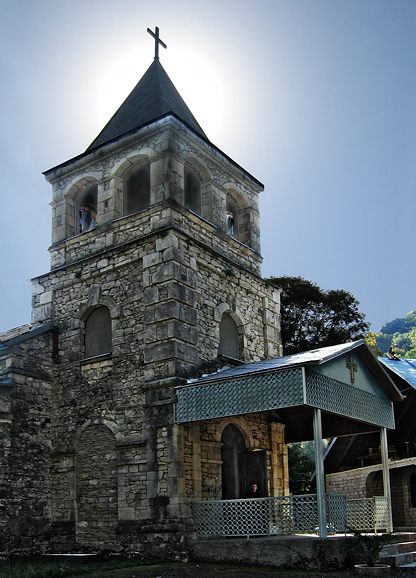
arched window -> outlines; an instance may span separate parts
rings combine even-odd
[[[199,215],[201,215],[202,210],[201,207],[202,206],[201,199],[201,185],[199,180],[194,173],[185,167],[184,176],[184,193],[185,207],[190,210]]]
[[[98,188],[96,184],[89,187],[79,198],[77,204],[77,233],[82,233],[93,230],[97,225],[97,198]]]
[[[239,350],[239,337],[237,325],[229,313],[223,313],[219,327],[220,339],[218,353],[220,355],[236,359],[240,359]]]
[[[100,306],[92,311],[86,320],[85,329],[85,358],[89,358],[111,353],[112,341],[112,333],[110,312],[108,308],[104,306]]]
[[[124,215],[132,214],[149,208],[150,204],[150,165],[147,165],[136,168],[128,174],[124,187]]]
[[[227,201],[226,210],[226,231],[228,235],[236,239],[239,239],[239,232],[238,211],[236,206],[232,201]]]

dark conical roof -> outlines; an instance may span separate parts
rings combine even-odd
[[[101,132],[86,150],[89,151],[106,143],[114,140],[169,113],[173,114],[187,125],[200,136],[207,139],[205,134],[192,114],[163,68],[158,59],[155,59],[139,82],[127,98]]]

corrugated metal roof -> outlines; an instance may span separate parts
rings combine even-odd
[[[409,383],[416,390],[416,359],[407,359],[393,360],[383,357],[378,358],[383,365]]]
[[[315,365],[320,364],[358,347],[364,344],[363,340],[334,346],[325,347],[300,353],[251,363],[222,370],[214,374],[206,375],[196,381],[203,382],[221,379],[230,379],[246,375],[257,373],[290,368],[307,365]]]
[[[189,380],[187,384],[178,386],[178,389],[196,385],[204,385],[210,382],[227,381],[263,373],[273,372],[297,367],[318,365],[329,362],[333,359],[356,349],[356,354],[366,366],[380,387],[392,401],[398,401],[404,398],[385,369],[371,352],[363,340],[358,341],[332,346],[325,347],[296,354],[260,361],[221,370],[213,374],[206,375],[194,380]]]

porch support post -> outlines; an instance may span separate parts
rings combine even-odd
[[[389,470],[388,459],[388,449],[387,430],[384,426],[380,431],[381,452],[382,462],[383,482],[384,496],[389,499],[389,527],[386,529],[388,533],[393,531],[392,517],[391,498],[391,491]]]
[[[321,419],[321,410],[315,407],[313,415],[314,448],[315,452],[316,483],[317,489],[317,504],[318,514],[319,536],[321,538],[327,538],[327,522],[325,496],[325,482],[324,477],[323,454],[322,424]]]

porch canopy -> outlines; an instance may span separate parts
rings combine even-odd
[[[323,348],[298,354],[256,362],[224,370],[176,388],[175,423],[183,423],[274,410],[276,421],[286,424],[286,443],[313,439],[312,415],[315,408],[322,410],[322,432],[324,438],[376,431],[381,427],[394,429],[393,401],[404,399],[382,366],[363,341]]]
[[[285,442],[289,443],[314,439],[317,474],[318,509],[320,513],[320,535],[325,538],[325,508],[322,439],[381,430],[381,444],[383,457],[384,493],[390,497],[387,451],[387,430],[394,428],[393,402],[404,399],[383,367],[361,339],[355,342],[328,347],[293,355],[256,362],[224,370],[176,388],[175,420],[177,424],[268,411],[277,422],[285,424]]]

